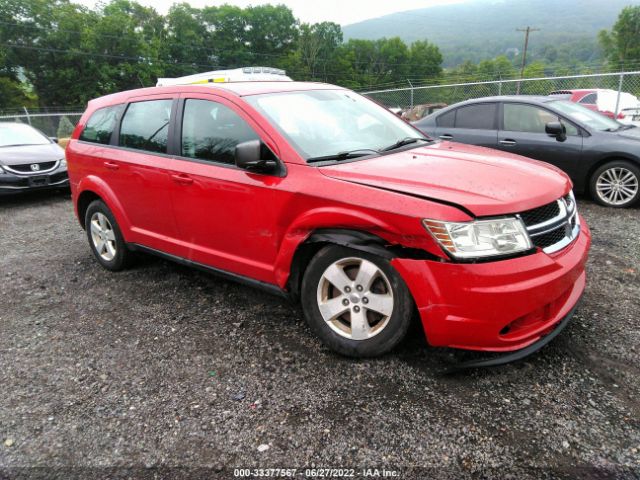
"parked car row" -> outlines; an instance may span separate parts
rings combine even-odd
[[[585,267],[592,234],[578,211],[573,191],[589,191],[600,204],[616,207],[630,206],[638,200],[638,130],[561,97],[490,97],[451,105],[429,105],[436,111],[412,125],[368,99],[338,86],[290,81],[283,73],[264,72],[258,81],[211,81],[218,72],[162,81],[163,86],[119,93],[91,101],[67,147],[70,186],[76,215],[97,261],[107,270],[121,270],[130,264],[133,252],[142,251],[205,270],[300,301],[311,329],[334,351],[354,357],[381,355],[396,346],[406,334],[414,312],[421,320],[427,340],[432,345],[503,353],[501,357],[473,365],[499,364],[526,356],[548,343],[567,325],[586,285]],[[61,185],[67,174],[64,159],[50,160],[42,176],[39,163],[25,153],[22,161],[14,148],[43,148],[52,159],[62,151],[42,134],[17,127],[21,140],[5,126],[7,160],[3,156],[1,181],[26,182],[26,187],[42,188]]]

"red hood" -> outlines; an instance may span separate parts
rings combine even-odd
[[[491,149],[448,142],[442,142],[380,157],[319,168],[324,175],[341,180],[388,189],[456,204],[464,207],[477,216],[486,216],[520,212],[552,202],[567,193],[571,187],[570,179],[557,168],[545,163]]]

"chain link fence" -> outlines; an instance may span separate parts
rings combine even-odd
[[[574,89],[607,89],[622,93],[626,92],[640,98],[640,71],[592,74],[520,79],[512,79],[458,83],[375,90],[361,93],[390,108],[410,109],[417,105],[432,104],[450,105],[464,100],[499,95],[546,95],[552,92]],[[620,103],[618,97],[615,114],[619,113]]]
[[[66,138],[70,136],[77,123],[80,119],[84,109],[83,107],[51,108],[40,108],[36,109],[32,108],[23,107],[19,109],[0,111],[0,122],[16,122],[28,124],[40,130],[46,135],[50,137]]]

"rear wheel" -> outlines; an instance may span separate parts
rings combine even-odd
[[[85,216],[85,227],[89,243],[94,255],[100,264],[107,269],[114,271],[122,270],[128,265],[132,254],[127,248],[118,225],[112,213],[103,201],[99,200],[95,200],[88,206]]]
[[[306,319],[312,329],[326,345],[341,354],[356,357],[365,357],[381,355],[395,347],[405,336],[411,321],[413,310],[412,298],[403,280],[387,260],[374,255],[344,247],[331,245],[324,248],[312,259],[304,275],[302,286],[302,303]]]
[[[591,178],[590,185],[591,194],[595,201],[602,205],[611,207],[622,208],[634,205],[640,198],[640,168],[630,162],[621,160],[607,163],[596,170]]]

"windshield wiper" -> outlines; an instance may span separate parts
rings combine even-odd
[[[312,163],[333,160],[342,160],[361,157],[380,153],[378,150],[370,149],[357,149],[355,150],[339,152],[338,153],[324,156],[312,157],[307,159],[307,163]]]
[[[425,138],[421,137],[406,137],[391,145],[380,150],[383,151],[390,151],[420,141],[429,142],[429,140]]]

